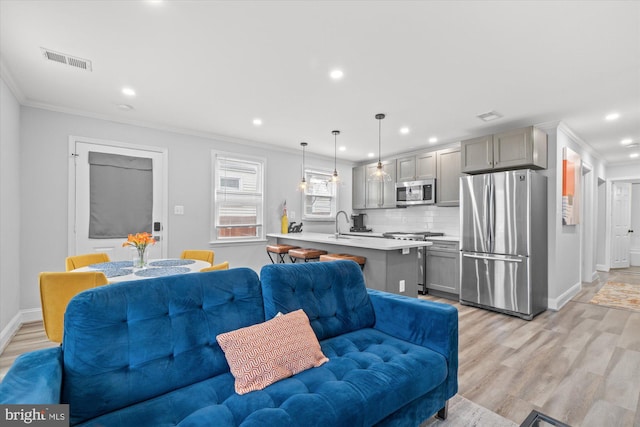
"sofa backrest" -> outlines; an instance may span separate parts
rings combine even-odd
[[[62,400],[70,405],[71,425],[98,416],[229,371],[224,354],[215,339],[218,334],[264,321],[263,301],[258,276],[252,269],[239,268],[230,270],[188,274],[109,285],[83,292],[72,299],[65,314],[63,345],[64,366]]]
[[[375,317],[372,304],[367,293],[362,272],[358,264],[352,261],[334,261],[330,262],[316,262],[300,264],[273,264],[264,266],[261,271],[260,278],[262,285],[266,319],[273,318],[278,312],[287,313],[302,308],[309,318],[312,327],[319,340],[325,339],[356,330],[373,326]]]

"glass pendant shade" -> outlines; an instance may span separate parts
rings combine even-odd
[[[378,182],[383,183],[387,183],[392,182],[392,177],[385,171],[381,162],[381,121],[385,118],[385,114],[380,113],[375,116],[379,123],[379,147],[378,153],[379,153],[377,166],[375,170],[368,176],[368,181]]]

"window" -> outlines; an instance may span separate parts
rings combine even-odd
[[[303,219],[312,220],[333,220],[336,213],[336,200],[337,186],[332,180],[332,173],[319,171],[305,170],[305,178],[307,185],[304,196]]]
[[[212,236],[214,241],[242,241],[264,239],[263,224],[263,214],[264,196],[263,192],[264,160],[236,155],[213,152],[214,183],[213,212],[213,227]]]

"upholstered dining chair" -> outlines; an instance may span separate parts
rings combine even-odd
[[[189,259],[205,261],[213,265],[214,257],[214,252],[209,250],[184,250],[181,255],[181,259]]]
[[[91,253],[89,254],[84,254],[80,255],[70,256],[66,258],[66,271],[72,271],[72,270],[94,264],[106,262],[110,262],[110,258],[107,253]]]
[[[45,332],[50,341],[62,343],[64,325],[64,315],[69,301],[77,294],[87,289],[105,285],[109,282],[103,272],[93,271],[88,272],[44,272],[39,274],[39,280],[41,301]]]
[[[228,270],[229,268],[229,263],[230,262],[226,261],[225,262],[205,268],[201,269],[200,272],[204,272],[222,270]]]

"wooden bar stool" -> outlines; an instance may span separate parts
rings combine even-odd
[[[318,260],[321,255],[327,254],[327,251],[310,248],[298,248],[294,249],[290,249],[288,253],[292,263],[294,263],[299,259],[303,259],[305,263],[311,260]]]
[[[277,260],[279,256],[279,263],[286,263],[284,256],[286,254],[292,249],[296,249],[300,247],[296,246],[288,245],[282,244],[276,244],[272,245],[267,245],[266,248],[267,253],[273,265],[276,263],[270,254],[272,253],[277,255],[276,260]]]
[[[362,270],[364,268],[366,261],[366,257],[348,254],[326,254],[320,256],[320,261],[325,261],[346,260],[344,259],[352,260],[359,264]]]

